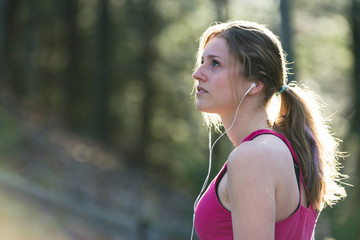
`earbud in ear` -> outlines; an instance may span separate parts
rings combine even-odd
[[[249,93],[252,88],[256,87],[256,84],[253,82],[249,88],[244,95],[245,96]]]

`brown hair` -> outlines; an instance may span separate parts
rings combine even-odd
[[[307,196],[317,210],[321,210],[326,205],[332,205],[346,196],[345,188],[338,183],[345,176],[339,173],[339,167],[337,146],[338,141],[332,135],[327,124],[321,114],[317,96],[304,88],[291,82],[281,94],[281,104],[278,116],[272,124],[274,130],[284,135],[289,140],[299,159],[307,189]],[[268,105],[273,96],[280,91],[287,82],[287,71],[284,53],[279,38],[264,26],[256,23],[244,21],[231,21],[226,23],[222,23],[211,26],[201,35],[199,50],[197,56],[197,67],[199,66],[201,57],[207,43],[214,37],[223,37],[227,42],[230,54],[241,63],[242,67],[241,73],[246,79],[264,82],[264,107]],[[217,129],[219,125],[219,118],[215,119],[208,114],[203,114],[205,119],[209,126],[214,125]]]

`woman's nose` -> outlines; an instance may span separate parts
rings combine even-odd
[[[202,69],[202,66],[200,66],[192,75],[192,76],[195,80],[202,81],[206,81],[206,79]]]

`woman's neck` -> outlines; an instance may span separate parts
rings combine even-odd
[[[251,133],[257,130],[262,129],[270,128],[268,125],[268,117],[265,109],[260,109],[250,112],[248,108],[245,112],[240,109],[237,116],[236,120],[233,126],[229,129],[231,126],[234,120],[234,115],[226,117],[221,116],[225,129],[228,129],[227,135],[235,147],[239,146],[242,141]]]

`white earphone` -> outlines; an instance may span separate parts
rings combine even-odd
[[[256,87],[256,84],[253,82],[250,87],[245,94],[246,95],[252,88]]]
[[[218,140],[230,130],[234,125],[235,124],[239,108],[245,97],[255,86],[256,88],[256,84],[253,82],[249,88],[245,93],[240,101],[235,113],[234,119],[230,127],[225,131],[215,140],[213,144],[211,144],[211,128],[209,131],[209,164],[208,173],[206,177],[201,190],[194,203],[193,221],[192,228],[191,236],[190,240],[194,239],[193,238],[194,230],[195,216],[195,212],[197,205],[201,198],[202,194],[206,187],[208,182],[211,170],[212,156],[212,152],[214,147]]]

